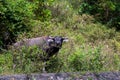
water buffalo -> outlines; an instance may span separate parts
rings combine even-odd
[[[35,46],[40,47],[38,48],[42,50],[42,54],[43,52],[45,55],[44,57],[43,55],[39,57],[45,62],[51,58],[49,57],[53,57],[52,56],[57,54],[61,48],[62,47],[62,43],[65,42],[69,41],[67,40],[69,39],[64,37],[58,36],[53,37],[47,36],[43,36],[45,37],[40,37],[28,39],[25,39],[21,41],[15,43],[14,46],[16,48],[20,49],[20,47],[24,46],[28,47],[33,46]],[[43,70],[44,71],[45,71],[44,67]]]

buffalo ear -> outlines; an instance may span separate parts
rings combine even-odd
[[[49,42],[53,42],[55,40],[51,39],[46,40]]]
[[[55,41],[54,40],[53,41],[54,37],[49,36],[49,39],[46,41],[51,42]]]
[[[64,37],[63,40],[63,42],[68,42],[69,40],[69,39]]]
[[[54,39],[54,37],[50,36],[49,35],[49,39]]]

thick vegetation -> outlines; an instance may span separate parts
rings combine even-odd
[[[69,38],[69,42],[64,44],[57,57],[53,56],[47,63],[46,70],[49,72],[62,72],[85,71],[119,71],[120,69],[120,31],[119,33],[120,19],[119,15],[120,13],[119,0],[113,0],[115,1],[107,0],[108,1],[100,0],[64,0],[10,0],[0,0],[0,36],[0,73],[2,74],[21,73],[27,73],[40,72],[42,71],[42,67],[43,65],[38,56],[40,52],[40,50],[36,47],[30,47],[29,49],[24,47],[20,50],[18,50],[12,49],[11,44],[22,39],[27,38],[37,37],[47,35],[53,35],[51,36],[59,35],[64,36]]]

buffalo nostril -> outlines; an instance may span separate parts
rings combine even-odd
[[[58,44],[59,44],[59,42],[55,43]]]
[[[57,47],[58,46],[62,43],[57,42],[59,43],[56,43]]]

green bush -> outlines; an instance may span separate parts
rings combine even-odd
[[[43,54],[45,53],[36,46],[33,46],[28,48],[24,46],[20,49],[18,50],[14,49],[16,50],[13,49],[13,54],[12,52],[13,56],[13,60],[14,72],[17,73],[22,73],[20,72],[26,73],[41,72],[42,72],[43,67],[46,67],[46,71],[49,72],[59,72],[61,68],[61,66],[63,63],[61,59],[56,56],[51,57],[49,61],[46,62],[46,66],[44,66],[43,57],[45,60],[47,56],[45,55],[47,54]]]
[[[13,41],[14,43],[19,34],[24,33],[22,32],[27,32],[31,31],[32,27],[35,26],[35,22],[36,22],[35,20],[45,21],[50,19],[51,15],[50,9],[49,11],[45,6],[52,4],[53,0],[44,1],[42,0],[38,1],[40,0],[31,1],[27,0],[0,0],[0,27],[1,25],[0,33],[1,37],[0,35],[0,46],[1,44],[0,48],[4,47],[5,48],[6,48],[8,44],[9,45],[13,43]]]
[[[12,52],[13,56],[13,60],[14,72],[17,73],[21,72],[26,73],[35,72],[39,72],[37,71],[41,72],[42,68],[42,63],[44,62],[41,62],[40,57],[41,54],[43,56],[42,52],[39,48],[35,46],[29,47],[28,48],[24,46],[22,46],[21,49],[16,50],[16,49],[13,48],[13,54]]]
[[[72,7],[68,1],[59,0],[55,0],[52,5],[47,8],[50,10],[51,10],[52,19],[53,21],[62,22],[66,21],[67,19],[68,18],[73,15],[74,12],[73,11]]]
[[[95,1],[91,1],[77,0],[78,1],[71,0],[67,1],[59,0],[16,0],[18,1],[12,0],[0,0],[0,27],[1,25],[0,34],[0,47],[7,44],[11,43],[11,38],[13,42],[15,40],[23,40],[23,38],[28,38],[39,37],[45,35],[55,36],[57,35],[64,36],[69,38],[69,42],[62,46],[62,48],[59,52],[57,56],[53,56],[47,63],[47,64],[46,68],[47,72],[62,72],[83,71],[101,71],[105,70],[108,71],[112,70],[115,71],[120,70],[120,66],[119,68],[120,62],[119,56],[120,50],[120,33],[115,30],[114,28],[110,29],[105,25],[102,24],[97,21],[98,19],[101,20],[106,17],[105,16],[105,6],[109,4],[109,9],[110,11],[109,17],[111,14],[110,12],[114,12],[114,6],[117,3],[113,4],[108,2],[108,3],[99,4],[97,1],[95,5],[94,6]],[[13,51],[6,51],[0,52],[1,53],[0,58],[0,72],[1,74],[8,73],[8,74],[13,73],[27,73],[42,72],[43,62],[41,61],[39,56],[41,52],[38,48],[33,46],[34,47],[27,48],[23,47],[22,49]],[[115,20],[111,20],[109,25],[116,20],[117,24],[119,20],[118,15],[117,18],[114,18]],[[120,9],[118,5],[115,7],[115,11]],[[110,7],[111,4],[113,7]],[[114,16],[113,14],[112,19]]]
[[[0,33],[1,37],[0,35],[0,45],[5,46],[10,44],[15,41],[15,39],[18,35],[19,34],[22,32],[28,31],[30,30],[32,26],[31,22],[33,17],[35,16],[34,14],[35,4],[33,3],[31,3],[26,0],[16,0],[18,1],[10,0],[1,0],[0,3],[0,27],[1,25]]]
[[[106,1],[102,0],[86,0],[88,1],[84,0],[79,0],[75,1],[67,0],[72,2],[69,2],[72,4],[73,8],[77,10],[77,11],[80,15],[83,14],[89,14],[94,16],[96,20],[104,24],[107,24],[110,28],[113,27],[118,28],[116,29],[120,30],[120,22],[119,24],[120,20],[120,17],[118,17],[120,12],[120,6],[119,8],[120,4],[120,1],[116,0],[115,1],[107,0]]]
[[[46,71],[49,72],[55,72],[53,73],[57,72],[60,72],[63,67],[64,64],[63,59],[59,58],[61,57],[56,56],[54,58],[53,56],[50,60],[50,61],[47,62],[46,67]]]
[[[112,57],[114,58],[113,65],[116,65],[114,66],[116,70],[120,70],[120,55],[118,54],[116,54]]]
[[[4,53],[6,54],[0,54],[0,74],[3,73],[1,74],[13,73],[13,67],[12,69],[13,63],[12,53],[11,55],[12,52],[10,51],[5,51]]]
[[[36,19],[44,22],[45,21],[49,21],[51,17],[51,12],[48,8],[48,6],[53,5],[51,4],[55,1],[53,0],[35,0],[32,2],[35,2],[37,6],[37,7],[34,11],[36,16],[35,17]]]
[[[72,54],[71,55],[69,58],[69,62],[70,64],[69,63],[70,68],[74,71],[97,71],[98,69],[98,71],[101,70],[102,70],[103,66],[101,52],[101,48],[100,47],[92,48],[88,46],[89,47],[86,46],[84,46],[80,48],[76,48],[78,49]]]

